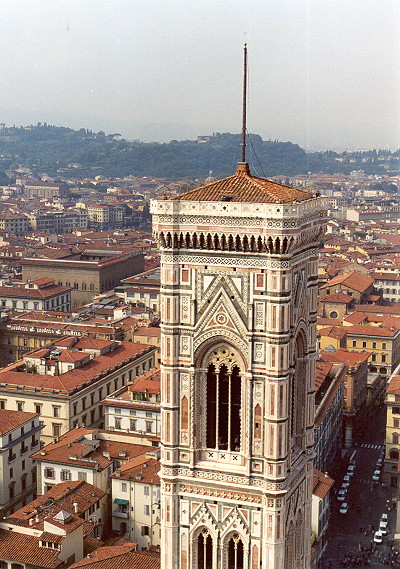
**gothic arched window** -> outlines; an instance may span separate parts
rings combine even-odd
[[[231,538],[228,543],[228,562],[227,569],[243,569],[244,565],[244,552],[243,543],[238,534],[234,534]]]
[[[302,442],[305,426],[306,428],[305,419],[306,395],[307,391],[306,380],[306,364],[305,355],[306,341],[304,336],[301,332],[296,338],[294,360],[294,373],[291,379],[291,426],[292,444],[302,446]]]
[[[212,569],[213,544],[211,535],[206,528],[199,535],[197,541],[197,569]]]
[[[241,440],[241,379],[238,359],[233,351],[227,346],[213,351],[208,362],[207,371],[207,398],[206,417],[207,435],[206,440],[207,448],[240,452]]]

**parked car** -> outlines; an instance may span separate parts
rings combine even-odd
[[[388,515],[387,513],[383,513],[381,516],[381,521],[388,521]]]
[[[344,502],[341,506],[339,512],[342,514],[347,514],[349,506],[348,503]]]
[[[373,539],[375,543],[381,544],[383,540],[382,533],[380,531],[376,531]]]
[[[350,484],[349,482],[342,482],[341,488],[344,489],[348,490],[347,489],[349,488]]]
[[[347,469],[349,475],[349,473],[354,473],[355,469],[356,469],[356,465],[354,464],[350,464]]]
[[[350,484],[351,480],[351,475],[347,474],[346,474],[343,479],[343,482],[349,482]]]
[[[379,532],[381,532],[383,536],[387,534],[388,526],[388,521],[386,520],[381,520],[380,523],[379,528]]]
[[[341,489],[338,491],[337,500],[340,501],[344,502],[347,493],[347,489]]]
[[[381,471],[379,470],[375,470],[373,475],[372,476],[372,480],[375,481],[379,481],[381,473]]]
[[[383,460],[382,458],[379,458],[376,464],[377,469],[378,468],[381,468]]]

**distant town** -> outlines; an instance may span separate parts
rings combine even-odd
[[[231,334],[238,321],[227,308],[245,298],[246,283],[229,259],[229,253],[290,259],[289,237],[270,245],[247,235],[235,241],[227,229],[226,238],[214,232],[213,208],[203,237],[195,238],[187,231],[153,236],[150,201],[176,203],[216,202],[221,209],[235,203],[235,186],[219,200],[211,190],[223,176],[211,167],[183,176],[140,174],[106,175],[96,164],[90,177],[80,161],[47,172],[5,149],[1,157],[4,168],[0,199],[0,569],[159,568],[162,551],[162,504],[160,465],[163,433],[170,429],[161,418],[162,398],[161,366],[169,366],[169,343],[162,344],[164,322],[190,330],[196,309],[204,320],[208,303],[220,293],[214,318]],[[317,243],[318,267],[316,275],[316,352],[315,391],[311,529],[309,549],[310,568],[364,567],[370,560],[400,568],[399,452],[400,448],[400,170],[398,153],[332,154],[326,171],[291,174],[284,170],[267,177],[276,189],[288,186],[326,204],[327,220],[323,234],[312,234]],[[295,298],[303,277],[287,275],[287,290],[264,279],[264,269],[257,269],[254,296],[242,301],[254,305],[254,318],[263,320],[261,304],[268,295],[277,296],[300,314],[302,303]],[[230,439],[215,443],[221,462],[244,453],[233,410],[229,418]],[[166,414],[182,405],[175,445],[189,445],[186,379],[180,379],[187,402],[165,401]],[[204,249],[195,259],[186,255],[172,277],[160,264],[160,248],[170,251]],[[204,251],[228,258],[217,279],[231,272],[223,293],[219,291]],[[209,533],[202,533],[194,564],[179,567],[209,569]],[[273,328],[274,315],[267,324],[255,324],[255,372],[264,360],[256,336]],[[179,345],[181,371],[195,364],[189,359],[188,332]],[[254,406],[255,455],[262,420]],[[222,135],[214,134],[194,141],[200,148],[213,143]],[[206,519],[209,514],[191,503],[191,515]],[[180,286],[180,306],[166,302]],[[193,193],[198,187],[210,188],[209,199]],[[197,263],[204,272],[201,282],[190,263]],[[157,210],[161,224],[173,223],[167,215]],[[268,473],[255,461],[253,476]],[[11,139],[12,129],[0,124],[0,130]],[[188,296],[201,289],[198,304]],[[120,135],[114,134],[107,141],[121,144]],[[240,512],[235,522],[239,528],[246,518]],[[192,222],[182,212],[181,227]],[[265,567],[244,563],[231,568]],[[233,383],[237,367],[226,374]],[[232,498],[238,511],[240,502],[236,492]],[[274,212],[278,220],[290,214]],[[118,149],[128,153],[128,142]],[[201,469],[210,457],[202,456]],[[249,175],[239,168],[236,176]]]

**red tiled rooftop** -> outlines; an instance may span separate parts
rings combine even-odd
[[[2,558],[20,563],[25,563],[37,567],[42,567],[48,569],[54,569],[62,565],[63,562],[58,558],[59,551],[46,548],[40,546],[40,537],[37,536],[27,535],[13,531],[0,529],[0,553]]]
[[[358,272],[354,271],[346,274],[339,275],[333,278],[321,287],[321,289],[329,288],[333,286],[341,284],[355,290],[359,292],[363,292],[369,288],[374,282],[373,278]]]
[[[0,409],[0,435],[3,435],[18,427],[22,425],[26,422],[35,418],[38,415],[34,413],[12,410]]]
[[[316,469],[314,469],[313,482],[313,494],[319,498],[323,499],[328,493],[334,484],[334,480],[327,475],[324,474]]]
[[[334,362],[338,361],[344,363],[348,366],[356,366],[368,360],[371,354],[364,352],[352,352],[345,349],[340,349],[333,353],[325,351],[323,351],[319,354],[321,358],[326,361]]]
[[[316,392],[320,388],[323,382],[330,372],[333,366],[334,365],[328,362],[317,361],[316,363],[316,367],[315,382]]]
[[[169,199],[176,201],[224,201],[258,203],[285,203],[304,200],[313,198],[313,195],[305,191],[294,188],[268,180],[268,179],[251,176],[247,163],[239,163],[238,168],[235,174],[226,178],[211,183],[185,193],[180,194]]]
[[[350,304],[354,299],[354,298],[344,293],[334,293],[336,294],[331,294],[323,296],[320,296],[318,299],[319,302]]]
[[[387,394],[393,394],[397,395],[400,394],[400,375],[396,375],[391,377],[388,385],[386,390]]]
[[[100,374],[106,373],[107,370],[116,369],[126,363],[131,358],[135,358],[148,351],[154,349],[146,345],[127,342],[121,342],[115,349],[104,354],[97,356],[81,366],[58,376],[35,374],[15,371],[15,367],[21,363],[14,364],[0,371],[0,384],[11,385],[21,385],[27,388],[57,389],[64,393],[69,393],[82,386],[84,382]]]
[[[126,435],[133,440],[131,443],[104,439],[93,439],[100,444],[88,453],[88,444],[86,444],[85,439],[90,440],[93,433],[100,430],[84,428],[83,427],[72,430],[61,436],[58,442],[50,443],[32,455],[35,459],[47,462],[85,466],[85,468],[95,469],[99,467],[102,470],[112,465],[122,451],[126,451],[126,455],[125,460],[141,455],[154,449],[149,445],[137,444],[135,435]],[[110,452],[110,458],[107,457]]]
[[[89,569],[160,569],[160,557],[159,553],[152,551],[135,551],[135,544],[130,545],[114,546],[98,548],[90,557],[86,557],[79,562],[70,566],[70,569],[78,569],[82,568]]]

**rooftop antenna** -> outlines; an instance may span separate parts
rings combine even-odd
[[[241,162],[244,163],[246,162],[246,109],[247,87],[247,43],[244,43],[244,66],[243,89],[243,103],[242,126],[242,138],[241,145],[242,149],[241,158]]]

